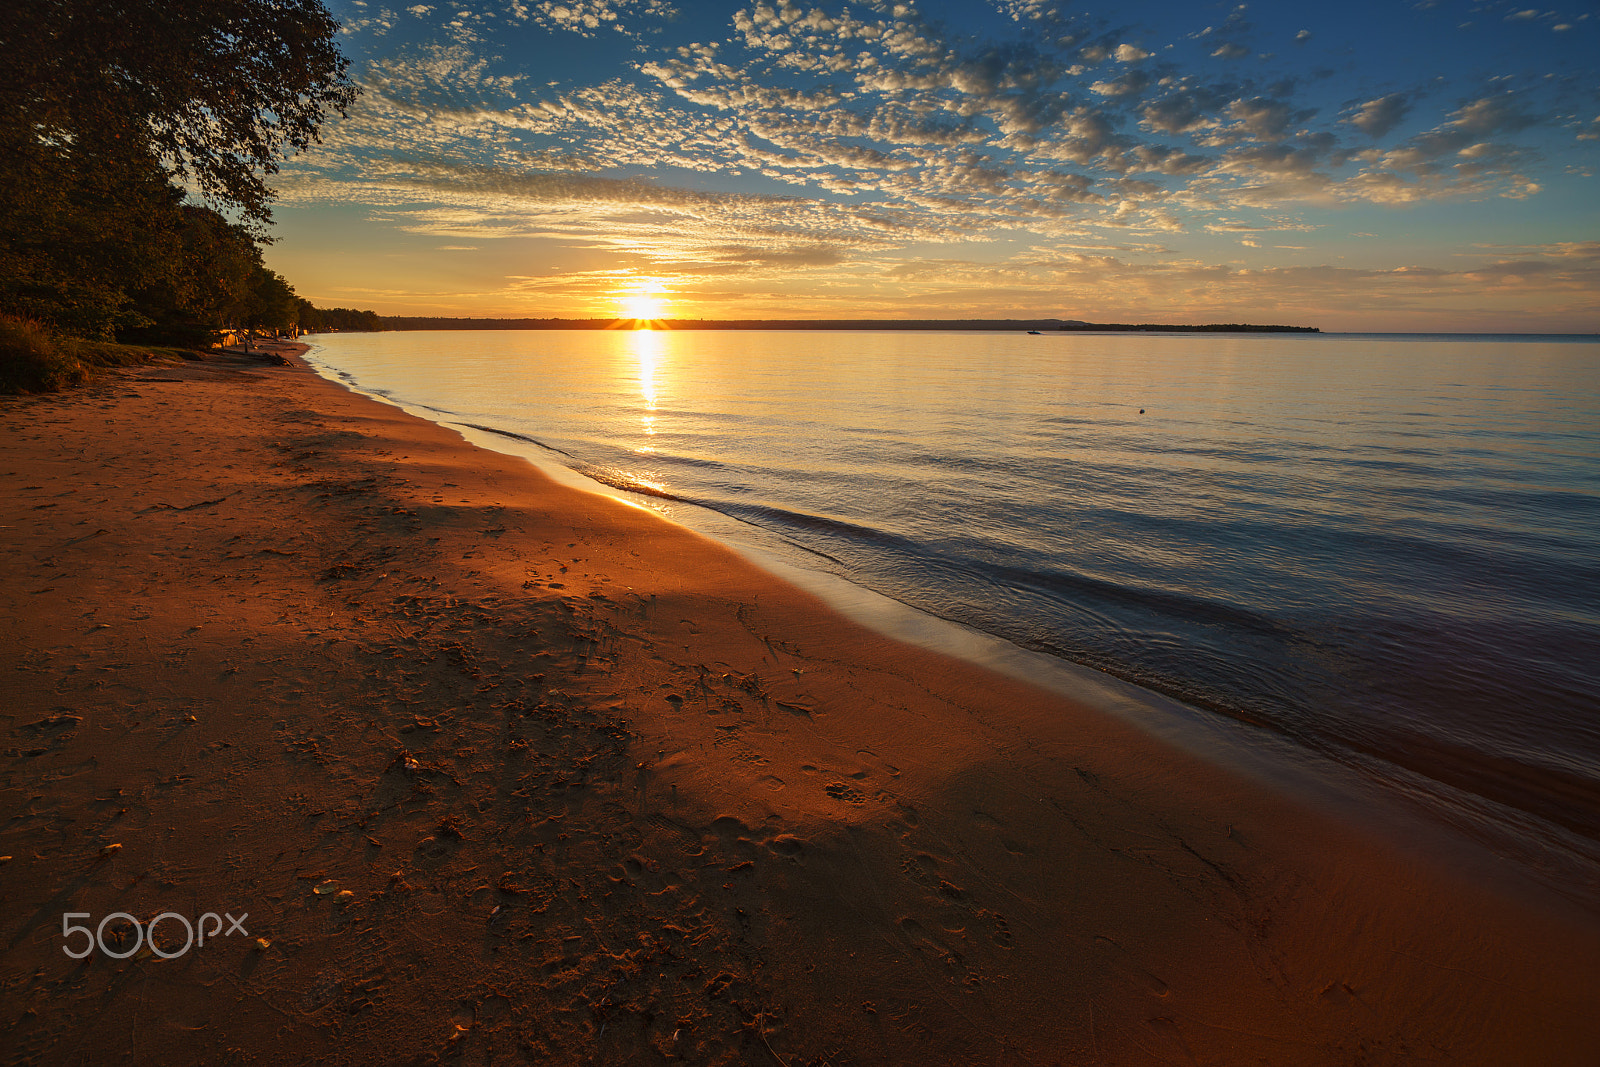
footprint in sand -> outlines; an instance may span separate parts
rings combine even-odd
[[[871,750],[859,749],[856,754],[861,757],[870,765],[875,767],[892,778],[900,776],[900,768],[884,760]],[[860,777],[865,775],[856,775]]]
[[[803,842],[796,835],[782,834],[772,839],[769,843],[769,848],[780,855],[797,860],[803,859],[805,850]]]
[[[825,787],[825,793],[835,799],[855,805],[865,804],[866,797],[857,790],[840,782],[835,782]]]
[[[914,918],[906,917],[900,920],[899,924],[903,932],[917,950],[932,962],[936,962],[951,976],[966,974],[965,958],[959,953],[951,949],[927,931],[925,927]]]
[[[422,839],[414,851],[414,863],[421,867],[433,867],[442,863],[458,851],[461,843],[456,839],[451,837],[441,838],[429,836]]]

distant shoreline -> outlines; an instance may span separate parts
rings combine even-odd
[[[654,320],[594,318],[584,319],[542,318],[497,319],[406,316],[381,316],[385,329],[396,331],[435,330],[589,330],[628,329],[643,326],[666,330],[784,330],[853,331],[936,330],[978,331],[1264,333],[1321,333],[1318,327],[1244,324],[1207,324],[1199,325],[1100,323],[1057,319],[933,319],[905,320],[859,319],[822,320],[796,319],[664,319]]]

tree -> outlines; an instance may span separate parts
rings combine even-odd
[[[119,141],[131,152],[155,156],[179,179],[192,179],[207,199],[236,210],[258,233],[270,219],[271,192],[262,176],[277,173],[279,159],[316,141],[321,124],[331,112],[345,114],[357,91],[347,76],[348,63],[334,44],[339,26],[319,0],[9,0],[0,19],[0,122],[14,139],[32,139],[70,154],[89,136]]]
[[[215,210],[186,204],[179,209],[181,251],[164,277],[133,294],[133,308],[147,320],[142,325],[117,329],[119,340],[147,343],[205,347],[218,340],[224,328],[237,322],[249,302],[258,273],[264,270],[260,249],[244,227],[229,222]]]
[[[277,333],[290,330],[297,324],[299,310],[298,299],[293,289],[281,275],[262,266],[253,275],[239,320],[240,324],[252,330],[261,329]]]
[[[386,329],[382,319],[373,311],[342,308],[316,309],[316,328],[321,330],[367,332],[380,332]]]
[[[273,193],[266,183],[282,157],[313,142],[328,114],[345,113],[356,92],[335,42],[338,26],[319,0],[9,0],[0,7],[0,312],[36,318],[68,333],[95,338],[152,325],[176,306],[151,294],[177,298],[196,288],[190,240],[193,218],[178,210],[186,193],[173,179],[191,182],[209,201],[239,217],[246,242],[265,242]],[[211,315],[215,301],[200,294],[199,322]],[[259,266],[259,253],[252,248],[247,273]],[[144,314],[142,300],[159,314]]]
[[[321,332],[325,327],[325,320],[322,312],[305,299],[297,297],[298,311],[298,324],[302,330],[309,332]]]
[[[132,292],[167,282],[178,263],[183,191],[170,184],[166,172],[147,154],[84,136],[67,153],[58,146],[0,136],[0,311],[42,321],[77,336],[107,340],[115,330],[149,321],[135,306]]]

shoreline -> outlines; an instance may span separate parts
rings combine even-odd
[[[477,447],[523,458],[558,482],[634,506],[644,506],[742,555],[766,571],[821,598],[835,611],[881,634],[966,661],[1090,705],[1177,747],[1343,818],[1404,848],[1426,848],[1450,864],[1490,878],[1509,861],[1518,876],[1533,878],[1583,907],[1600,906],[1600,860],[1590,835],[1563,818],[1558,800],[1576,789],[1558,778],[1532,787],[1527,779],[1464,780],[1457,765],[1429,763],[1426,747],[1384,749],[1325,734],[1313,738],[1282,723],[1214,700],[1175,679],[1151,681],[1020,646],[999,626],[985,631],[928,612],[875,590],[871,574],[849,575],[841,561],[794,543],[787,535],[734,514],[701,487],[667,487],[629,474],[625,459],[600,469],[546,442],[561,438],[560,421],[541,427],[454,400],[425,400],[426,390],[369,390],[337,355],[341,348],[335,338],[308,353],[309,360],[328,380],[455,432]],[[429,352],[432,342],[403,346],[416,353]]]
[[[21,1049],[46,1063],[72,1055],[214,1063],[230,1048],[351,1062],[471,1055],[558,1061],[830,1062],[1351,1062],[1360,1051],[1389,1061],[1581,1063],[1600,1038],[1588,995],[1600,982],[1600,931],[1593,916],[1479,886],[1065,698],[870,632],[724,548],[647,512],[553,483],[532,467],[295,366],[243,366],[228,358],[117,374],[73,395],[6,400],[4,639],[16,697],[6,775],[7,1020]],[[61,913],[222,911],[245,909],[267,948],[223,941],[175,961],[62,957]]]
[[[798,331],[1037,332],[1119,332],[1265,334],[1320,334],[1318,327],[1245,324],[1150,324],[1098,323],[1050,318],[1005,319],[716,319],[559,318],[535,319],[456,318],[423,316],[379,316],[388,329],[402,331],[453,330],[595,330],[646,329],[705,331]]]

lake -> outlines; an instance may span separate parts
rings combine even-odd
[[[1048,656],[1101,671],[1365,776],[1576,894],[1600,897],[1600,338],[1470,336],[628,331],[616,330],[318,335],[310,360],[326,373],[444,424],[469,428],[639,498],[676,520]]]

